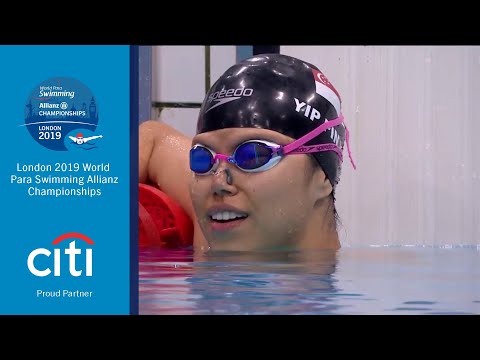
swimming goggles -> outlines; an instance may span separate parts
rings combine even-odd
[[[342,151],[337,145],[333,143],[304,146],[304,144],[321,133],[342,123],[344,118],[341,114],[339,118],[327,121],[314,130],[293,142],[287,145],[280,145],[264,140],[249,140],[238,145],[231,156],[216,153],[212,150],[205,146],[200,144],[195,144],[190,151],[190,169],[195,173],[199,175],[205,175],[214,172],[218,166],[219,160],[225,160],[235,165],[244,172],[260,172],[269,169],[278,163],[284,155],[312,153],[324,151],[332,151],[336,152],[342,162]],[[348,153],[353,167],[356,168],[352,158],[349,146],[349,135],[348,130],[345,126]]]

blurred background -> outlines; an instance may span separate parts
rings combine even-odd
[[[479,115],[480,105],[480,46],[273,46],[140,46],[139,122],[151,119],[162,120],[189,136],[194,136],[199,107],[207,90],[228,67],[238,61],[255,54],[270,52],[278,52],[296,57],[314,64],[326,75],[340,93],[346,124],[350,131],[350,144],[357,171],[349,163],[346,148],[341,178],[336,192],[337,200],[336,205],[342,223],[339,231],[343,247],[368,245],[437,246],[480,245],[480,151],[479,147],[480,131]]]

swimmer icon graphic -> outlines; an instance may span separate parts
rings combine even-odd
[[[78,133],[76,137],[70,136],[69,137],[73,142],[79,145],[81,145],[88,142],[89,141],[100,138],[103,138],[103,135],[87,137],[85,138],[82,133]]]

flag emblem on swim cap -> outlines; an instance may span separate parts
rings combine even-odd
[[[340,114],[340,108],[341,101],[340,96],[337,91],[327,78],[320,70],[312,69],[316,87],[316,93],[322,96],[333,105],[336,111],[338,117]]]

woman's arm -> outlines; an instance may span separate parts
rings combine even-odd
[[[149,120],[142,123],[139,128],[139,183],[150,183],[155,185],[179,204],[194,219],[193,209],[189,192],[189,182],[191,177],[191,173],[189,167],[189,151],[191,147],[191,139],[172,127],[160,121],[154,120]]]
[[[155,185],[180,205],[188,214],[192,220],[194,227],[194,237],[193,241],[194,247],[204,251],[208,249],[208,245],[199,225],[194,212],[189,191],[189,182],[192,175],[189,166],[189,153],[191,146],[191,139],[172,127],[160,121],[154,120],[149,120],[142,123],[139,128],[139,183],[151,183]]]

